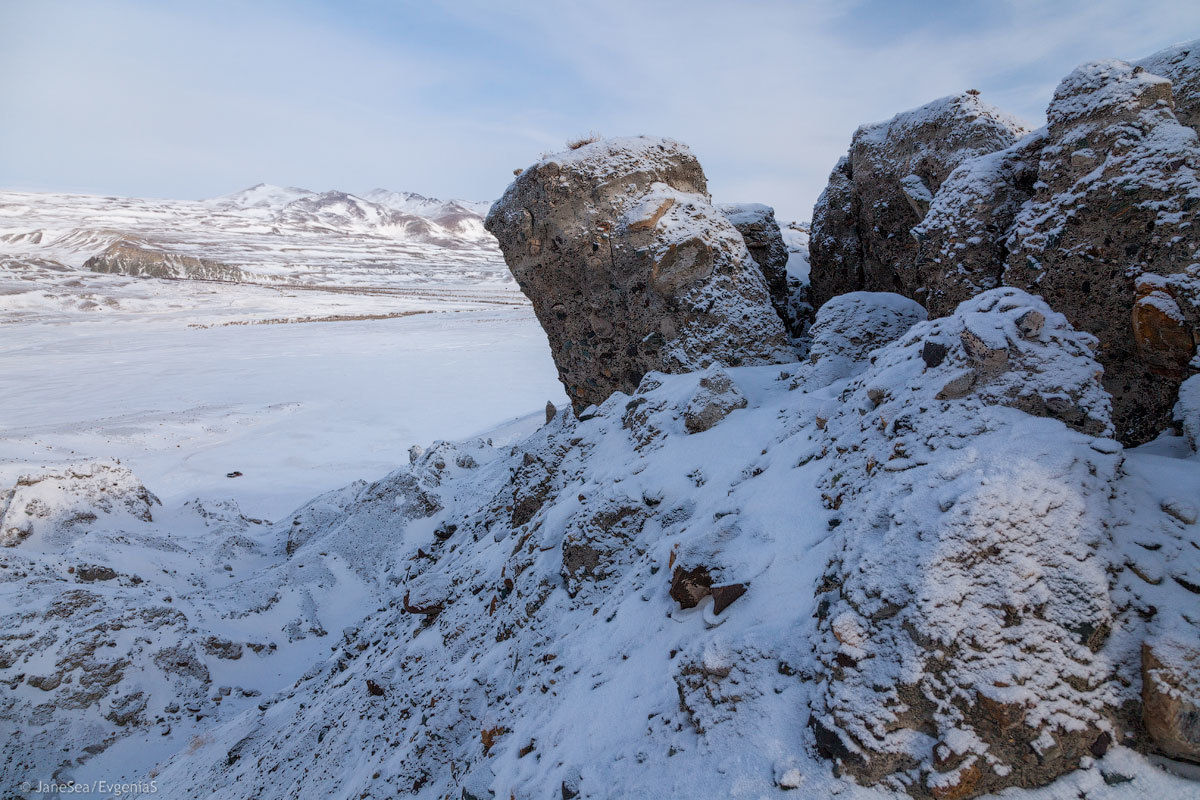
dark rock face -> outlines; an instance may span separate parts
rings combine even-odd
[[[111,245],[102,253],[87,260],[84,264],[84,269],[97,272],[156,278],[213,280],[217,281],[240,282],[245,278],[240,268],[205,258],[159,250],[145,242],[132,240],[121,240]]]
[[[1007,148],[1026,132],[1018,121],[979,100],[976,92],[941,99],[895,117],[891,121],[860,127],[854,135],[848,156],[837,164],[814,211],[810,253],[813,303],[818,306],[837,294],[857,290],[897,292],[912,296],[911,287],[905,287],[894,266],[914,262],[918,246],[909,231],[924,219],[936,191],[955,168],[970,158]]]
[[[782,323],[772,307],[767,285],[738,230],[710,202],[703,170],[686,146],[667,139],[634,137],[599,141],[547,157],[522,172],[490,210],[485,227],[497,237],[512,274],[531,301],[548,338],[559,374],[577,413],[617,391],[631,393],[648,371],[683,372],[714,365],[729,366],[786,362],[795,358]]]

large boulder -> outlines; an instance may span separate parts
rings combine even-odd
[[[1099,359],[1105,368],[1104,384],[1113,397],[1117,436],[1127,443],[1142,443],[1168,426],[1179,383],[1190,374],[1200,316],[1200,285],[1195,278],[1194,255],[1200,247],[1200,179],[1200,145],[1195,131],[1179,122],[1172,111],[1172,86],[1168,80],[1125,62],[1109,60],[1086,63],[1072,72],[1058,87],[1047,111],[1048,125],[1032,199],[1020,209],[1008,237],[1004,283],[1039,293],[1076,326],[1099,337]]]
[[[1090,438],[1109,434],[1109,401],[1098,380],[1100,369],[1091,356],[1092,336],[1073,330],[1065,318],[1025,292],[1003,287],[972,298],[949,317],[917,324],[900,339],[875,353],[874,362],[841,392],[824,427],[824,451],[839,453],[819,483],[836,532],[830,561],[818,589],[816,646],[824,672],[814,695],[811,723],[818,751],[860,782],[903,787],[916,797],[965,798],[1014,786],[1041,786],[1078,767],[1081,758],[1101,755],[1115,739],[1113,719],[1117,714],[1112,655],[1104,649],[1114,622],[1104,548],[1110,496],[1120,465],[1119,449]]]
[[[893,266],[914,262],[918,244],[909,231],[925,218],[934,194],[952,171],[966,160],[1009,147],[1027,131],[1018,120],[981,101],[975,91],[935,101],[881,123],[860,127],[854,134],[848,155],[835,166],[828,186],[814,210],[810,249],[813,302],[818,306],[837,294],[855,290],[896,291],[910,295]]]
[[[795,359],[784,326],[772,307],[767,284],[737,228],[710,202],[704,172],[688,148],[677,142],[648,136],[595,141],[545,158],[521,172],[488,214],[485,227],[497,237],[506,260],[547,334],[559,374],[577,413],[617,391],[632,392],[648,371],[685,372],[716,365],[729,366],[784,362]]]

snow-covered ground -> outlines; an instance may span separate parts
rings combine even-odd
[[[247,513],[272,519],[314,495],[356,479],[378,477],[406,459],[411,444],[468,436],[564,399],[543,334],[479,219],[480,206],[376,189],[368,200],[341,193],[259,186],[211,201],[189,202],[0,192],[0,486],[28,470],[92,458],[120,458],[170,506],[196,496],[236,498]],[[251,268],[252,284],[159,280],[90,272],[82,265],[114,240],[131,236],[164,248]],[[434,244],[398,222],[421,226],[453,241]]]

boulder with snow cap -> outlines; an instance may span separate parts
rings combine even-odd
[[[902,336],[915,324],[926,319],[925,310],[916,302],[897,294],[882,292],[852,292],[835,297],[820,308],[810,330],[811,342],[807,361],[796,376],[795,385],[801,388],[817,388],[857,373],[867,366],[871,352]]]
[[[828,186],[814,207],[810,253],[813,303],[818,306],[836,295],[853,291],[897,291],[912,296],[895,265],[912,264],[919,245],[909,231],[924,219],[937,190],[955,168],[968,159],[1009,147],[1026,132],[1020,122],[980,100],[976,91],[943,98],[883,122],[858,128],[853,137],[848,155],[833,169]]]
[[[488,214],[487,227],[497,237],[511,271],[530,301],[549,339],[558,372],[577,413],[617,391],[631,393],[647,371],[688,372],[715,364],[729,366],[783,362],[795,359],[782,323],[772,307],[766,281],[736,227],[710,203],[704,171],[686,146],[664,138],[634,137],[598,141],[547,157],[521,172]]]

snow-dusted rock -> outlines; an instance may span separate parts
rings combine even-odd
[[[1097,335],[1105,385],[1113,397],[1118,438],[1127,443],[1140,443],[1156,436],[1168,423],[1178,385],[1189,373],[1200,315],[1194,302],[1200,297],[1193,261],[1200,244],[1196,231],[1200,210],[1200,148],[1195,131],[1178,122],[1172,110],[1170,81],[1128,63],[1110,60],[1085,63],[1062,80],[1047,111],[1048,124],[1032,199],[1022,207],[1009,234],[1005,283],[1039,293],[1077,327]]]
[[[751,255],[762,271],[767,284],[772,304],[790,334],[797,335],[801,321],[794,317],[789,305],[788,265],[790,253],[772,207],[760,204],[744,203],[740,204],[720,204],[716,207],[734,226],[742,236]]]
[[[912,296],[912,288],[906,286],[894,267],[913,263],[918,244],[909,231],[923,219],[936,192],[956,166],[973,157],[1010,147],[1025,131],[1023,124],[980,100],[976,91],[937,100],[884,122],[860,127],[854,134],[848,155],[832,171],[829,184],[814,208],[811,249],[813,303],[819,306],[837,294],[858,290],[897,291]]]
[[[837,380],[852,376],[867,366],[871,352],[901,337],[915,324],[926,319],[925,309],[918,303],[900,295],[884,292],[852,292],[834,297],[819,309],[810,331],[811,342],[807,361],[796,378],[797,385],[825,386]]]
[[[1075,330],[1040,300],[1014,289],[996,289],[964,303],[949,317],[918,324],[898,341],[876,352],[874,362],[850,382],[825,426],[826,450],[842,454],[829,463],[819,487],[836,525],[836,548],[819,590],[819,646],[824,675],[815,699],[812,723],[821,752],[858,780],[904,786],[916,796],[967,797],[1013,785],[1037,786],[1077,767],[1081,757],[1101,754],[1114,739],[1117,695],[1105,645],[1114,622],[1103,553],[1111,492],[1120,457],[1086,448],[1090,438],[1110,433],[1108,397],[1099,384],[1100,369],[1091,356],[1092,336]],[[1029,314],[1043,317],[1041,329],[1030,325]]]
[[[1142,682],[1143,720],[1147,730],[1157,746],[1168,756],[1195,762],[1200,761],[1200,648],[1184,646],[1169,640],[1144,645],[1142,651]]]
[[[681,372],[718,364],[730,366],[793,360],[784,327],[772,308],[766,282],[737,229],[710,202],[702,169],[685,145],[666,139],[636,137],[598,141],[547,157],[521,172],[488,214],[486,226],[498,238],[508,264],[547,333],[560,377],[578,413],[618,391],[632,392],[647,371]]]
[[[734,410],[747,407],[747,400],[737,385],[724,370],[717,368],[710,368],[699,380],[697,391],[690,399],[684,413],[684,423],[688,433],[697,433],[709,430],[730,414]]]
[[[934,197],[925,218],[911,231],[918,244],[914,261],[895,264],[903,286],[912,288],[912,296],[921,301],[934,318],[951,313],[958,304],[981,292],[1001,285],[1008,251],[1005,245],[1007,235],[1023,204],[1032,197],[1045,130],[1038,130],[1008,148],[968,160],[955,169],[943,183]]]
[[[1133,63],[1149,72],[1171,80],[1175,115],[1180,122],[1200,132],[1200,39],[1167,48]]]
[[[1200,450],[1200,375],[1189,377],[1179,387],[1177,402],[1173,409],[1173,417],[1181,427],[1184,434],[1193,450]]]
[[[115,463],[90,462],[66,467],[54,472],[36,473],[20,477],[13,486],[0,490],[0,546],[14,547],[28,541],[28,547],[59,548],[69,544],[97,520],[98,515],[145,522],[152,521],[152,510],[160,501],[145,488],[129,470]]]

